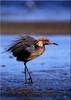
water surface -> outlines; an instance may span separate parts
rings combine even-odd
[[[15,60],[17,59],[11,55],[13,54],[7,52],[3,53],[0,53],[0,77],[1,83],[0,88],[2,97],[5,96],[30,96],[28,97],[33,96],[39,97],[40,96],[48,97],[49,99],[50,100],[50,95],[53,99],[55,95],[55,97],[60,99],[63,98],[64,100],[68,99],[69,100],[71,88],[70,79],[70,45],[70,36],[60,35],[56,35],[51,36],[47,35],[42,37],[48,37],[50,40],[55,42],[59,44],[60,45],[55,46],[55,45],[46,46],[46,50],[43,55],[42,55],[36,59],[33,60],[28,62],[27,65],[31,73],[33,80],[33,84],[24,84],[24,67],[23,62],[19,62]],[[19,38],[19,35],[1,35],[0,38],[0,52],[1,52],[5,51],[8,46],[18,38]],[[33,35],[33,37],[38,38],[43,36],[37,35]]]

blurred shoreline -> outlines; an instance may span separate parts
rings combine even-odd
[[[0,22],[0,33],[1,35],[6,34],[14,34],[12,35],[17,34],[39,34],[46,35],[44,34],[53,35],[59,35],[57,34],[65,35],[69,35],[71,32],[71,28],[70,30],[71,24],[70,22],[26,22],[28,23],[24,22]]]

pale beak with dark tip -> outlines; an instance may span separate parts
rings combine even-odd
[[[57,43],[53,43],[55,45],[59,45]]]
[[[53,42],[49,42],[48,44],[59,45],[57,43]]]

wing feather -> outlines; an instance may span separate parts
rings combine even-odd
[[[32,52],[35,48],[36,41],[33,37],[29,36],[25,36],[21,37],[18,41],[17,39],[14,44],[10,47],[9,47],[7,51],[10,51],[14,53],[15,54],[19,53],[23,51],[24,52],[25,51]]]

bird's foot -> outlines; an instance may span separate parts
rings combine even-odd
[[[27,81],[25,81],[24,84],[27,84]]]
[[[32,78],[30,76],[28,80],[29,80],[29,83],[33,83]]]
[[[31,76],[30,78],[29,76],[28,80],[25,80],[25,84],[29,84],[33,83]]]

